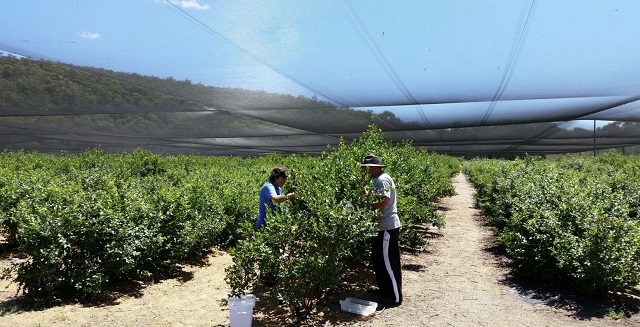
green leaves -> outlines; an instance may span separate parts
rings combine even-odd
[[[636,286],[640,281],[640,226],[636,215],[638,208],[636,192],[640,186],[640,180],[635,171],[640,160],[613,154],[593,158],[562,156],[547,160],[526,159],[511,161],[485,160],[465,163],[465,167],[475,184],[480,203],[489,222],[497,228],[500,243],[504,245],[518,274],[545,281],[557,282],[567,280],[588,292],[603,292],[629,286]]]
[[[9,239],[29,256],[28,260],[13,268],[18,272],[16,280],[28,296],[44,301],[58,297],[86,298],[107,295],[110,282],[123,279],[146,279],[182,261],[200,257],[204,249],[228,242],[227,229],[236,230],[241,221],[226,216],[226,212],[233,212],[226,206],[238,204],[222,199],[220,191],[233,176],[221,172],[230,169],[218,164],[218,158],[179,157],[165,158],[140,151],[121,155],[104,154],[98,150],[87,152],[80,156],[50,156],[38,154],[3,154],[0,158],[5,173],[0,178],[0,196],[3,202],[0,212],[2,225],[9,233]]]
[[[287,303],[297,316],[308,314],[327,290],[338,286],[346,270],[368,259],[369,240],[376,232],[378,212],[373,211],[370,204],[379,201],[378,195],[371,190],[372,184],[369,176],[359,165],[365,155],[374,154],[381,156],[387,166],[387,170],[396,181],[399,215],[403,224],[401,240],[404,246],[415,247],[424,245],[427,240],[418,232],[421,225],[441,221],[434,215],[435,207],[430,203],[445,195],[450,195],[453,191],[450,181],[451,175],[459,169],[457,159],[426,153],[407,144],[397,147],[385,142],[382,132],[376,126],[371,126],[362,136],[348,145],[341,143],[340,147],[326,152],[320,157],[315,158],[295,156],[283,158],[275,164],[284,164],[291,169],[291,174],[283,189],[284,193],[295,192],[295,199],[282,205],[282,213],[268,216],[266,227],[247,235],[247,239],[239,243],[233,252],[234,266],[227,268],[227,281],[232,288],[232,295],[238,296],[251,291],[259,279],[259,274],[277,276],[278,284],[272,288]],[[259,184],[252,191],[257,195]],[[367,196],[363,193],[365,189],[370,191]]]
[[[375,154],[381,156],[396,183],[399,214],[403,224],[401,242],[404,246],[418,248],[427,243],[420,230],[424,224],[442,224],[441,217],[435,216],[433,202],[453,192],[449,177],[458,170],[459,160],[414,149],[409,142],[396,147],[384,141],[383,133],[373,125],[361,138],[317,157],[302,155],[283,156],[273,155],[247,159],[192,156],[160,156],[139,150],[132,153],[109,154],[97,149],[76,156],[68,155],[52,156],[34,153],[3,153],[0,157],[0,223],[13,243],[29,256],[29,260],[15,267],[18,273],[17,281],[28,295],[43,301],[61,297],[84,298],[108,295],[109,284],[122,279],[145,280],[184,261],[199,257],[205,249],[215,246],[232,247],[234,264],[228,269],[226,278],[236,296],[252,289],[262,271],[273,274],[280,280],[277,290],[297,313],[308,312],[325,292],[339,284],[344,271],[368,258],[369,238],[375,234],[377,213],[369,205],[377,200],[374,191],[365,196],[362,189],[372,189],[371,180],[359,165],[364,155]],[[282,214],[268,217],[267,228],[256,231],[255,224],[258,214],[258,191],[274,166],[283,164],[292,169],[283,192],[295,192],[295,198],[282,204]]]

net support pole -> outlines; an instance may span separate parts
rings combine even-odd
[[[593,155],[595,158],[596,154],[596,120],[593,120]]]

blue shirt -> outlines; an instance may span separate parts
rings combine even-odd
[[[259,217],[256,223],[256,229],[266,225],[266,221],[267,213],[266,207],[267,205],[271,208],[271,213],[275,212],[276,208],[275,204],[271,201],[271,197],[275,195],[281,195],[282,191],[280,187],[275,186],[274,184],[267,180],[262,186],[260,190],[260,196]]]

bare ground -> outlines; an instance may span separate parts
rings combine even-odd
[[[312,317],[300,325],[327,326],[573,326],[640,326],[640,289],[632,289],[618,295],[632,315],[615,321],[606,315],[607,301],[559,293],[545,293],[526,287],[510,278],[504,258],[496,247],[493,233],[485,223],[474,200],[474,190],[465,175],[458,175],[453,180],[458,195],[443,199],[439,206],[446,219],[446,229],[428,228],[424,233],[432,238],[427,252],[418,253],[402,252],[404,302],[402,306],[382,309],[367,317],[340,311],[339,300],[349,296],[372,300],[363,290],[371,285],[373,276],[367,266],[347,276],[344,284],[319,304]],[[230,256],[224,252],[212,251],[202,263],[182,266],[176,278],[163,280],[149,285],[125,285],[126,291],[112,303],[95,305],[63,304],[38,311],[21,311],[15,285],[0,279],[0,310],[7,312],[0,319],[1,326],[229,326],[229,317],[226,300],[229,289],[224,280],[224,268],[232,263]],[[254,314],[253,326],[291,326],[294,322],[286,307],[277,305],[268,288],[261,288],[254,291],[258,298]],[[15,259],[6,254],[0,263],[0,267]]]

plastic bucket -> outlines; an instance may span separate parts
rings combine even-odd
[[[239,298],[235,297],[231,297],[228,299],[229,309],[230,327],[251,327],[252,321],[253,309],[255,305],[255,296],[251,294],[247,295],[244,295]]]
[[[252,312],[238,312],[230,311],[230,326],[233,327],[251,327],[252,323]]]

